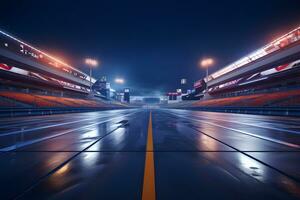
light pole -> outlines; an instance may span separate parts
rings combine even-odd
[[[201,68],[205,68],[206,70],[206,91],[207,93],[207,89],[208,85],[207,87],[208,77],[208,68],[212,66],[214,63],[215,62],[213,58],[205,58],[201,60],[200,60],[199,64]]]
[[[90,58],[86,58],[85,60],[85,64],[89,66],[89,70],[90,82],[90,93],[92,93],[92,67],[94,67],[98,66],[98,61],[94,59]]]

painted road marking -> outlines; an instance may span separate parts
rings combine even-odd
[[[71,129],[52,135],[36,139],[25,141],[21,143],[16,144],[9,146],[1,148],[0,147],[0,152],[12,151],[26,146],[30,145],[47,140],[61,136],[67,134],[75,132],[73,131],[78,131],[83,130],[87,128],[92,127],[96,125],[101,124],[115,120],[122,119],[123,117],[132,115],[138,112],[134,112],[132,113],[127,114],[117,117],[113,118],[87,125],[79,127],[80,128]]]
[[[178,117],[184,118],[190,120],[198,122],[200,122],[211,125],[236,132],[238,132],[247,135],[257,138],[272,142],[283,145],[294,148],[300,149],[300,145],[283,141],[281,140],[275,139],[268,137],[260,135],[259,135],[245,131],[237,129],[224,126],[214,123],[198,119],[189,118],[178,114],[173,112],[167,112],[174,115]]]
[[[246,125],[256,127],[267,129],[269,129],[279,131],[291,133],[298,134],[299,136],[300,132],[300,131],[291,130],[280,128],[266,126],[255,124],[242,122],[236,121],[227,120],[216,118],[212,119],[214,118],[212,118],[201,116],[197,116],[196,114],[196,117],[201,117],[199,118],[205,119],[221,121],[233,123]]]
[[[104,116],[100,116],[93,118],[80,119],[80,120],[66,122],[54,124],[42,126],[41,127],[29,128],[29,129],[13,131],[8,133],[5,133],[1,134],[0,132],[0,137],[8,136],[10,135],[14,135],[27,132],[31,132],[44,129],[56,127],[61,126],[72,124],[85,121],[100,119],[104,118],[103,119],[112,117],[116,113],[110,113],[110,115]]]
[[[147,138],[146,155],[145,162],[144,179],[143,183],[142,200],[154,200],[156,199],[155,186],[155,176],[154,161],[153,142],[152,123],[152,114],[151,111],[149,116],[148,133]]]

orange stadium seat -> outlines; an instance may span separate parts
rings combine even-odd
[[[42,99],[37,97],[37,96],[30,94],[23,93],[11,92],[0,92],[0,96],[12,99],[19,102],[34,106],[43,107],[53,107],[57,105],[53,103]]]
[[[199,101],[194,103],[193,106],[212,106],[216,107],[229,106],[281,106],[300,105],[300,90],[293,90],[291,91],[278,92],[270,93],[256,94],[250,95],[222,98],[217,99],[201,100]]]
[[[48,96],[44,95],[38,95],[25,93],[17,92],[5,91],[1,91],[0,93],[0,97],[4,97],[13,101],[22,103],[27,105],[39,107],[105,107],[106,105],[105,103],[95,100],[81,99],[65,97]],[[15,105],[16,104],[5,101],[1,101],[1,98],[0,100],[0,106],[2,107],[15,106]]]

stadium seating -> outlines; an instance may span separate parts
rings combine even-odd
[[[0,107],[10,107],[15,106],[15,104],[11,102],[3,101],[0,100]]]
[[[108,105],[100,101],[89,99],[80,99],[64,97],[51,96],[43,95],[31,94],[18,92],[6,91],[0,91],[0,107],[16,107],[16,105],[23,105],[33,107],[105,107]]]
[[[295,105],[293,106],[300,105],[300,96],[298,96],[295,98],[284,100],[281,102],[277,103],[278,106],[290,106]]]
[[[53,103],[37,97],[37,96],[30,94],[23,93],[11,92],[0,92],[0,96],[8,98],[14,100],[14,101],[24,103],[30,105],[34,105],[38,107],[54,107],[59,105],[54,103]]]
[[[201,100],[197,102],[193,103],[193,106],[212,106],[216,107],[229,106],[279,106],[299,106],[300,104],[300,90],[293,90],[291,91],[287,91],[268,93],[256,94],[240,96],[235,97],[221,98],[205,100]]]

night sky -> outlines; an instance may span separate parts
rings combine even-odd
[[[271,41],[282,34],[300,25],[300,0],[280,0],[222,1],[190,1],[186,0],[182,1],[128,1],[124,0],[116,1],[107,0],[103,1],[65,1],[61,0],[41,1],[22,0],[18,1],[10,0],[2,0],[0,8],[0,28],[30,43],[59,57],[74,66],[88,72],[83,63],[84,57],[94,57],[102,61],[101,65],[93,71],[96,78],[106,75],[111,82],[116,77],[123,77],[126,81],[125,87],[131,87],[138,94],[154,94],[174,90],[179,86],[181,78],[187,78],[190,87],[194,81],[203,77],[205,73],[196,65],[199,59],[206,56],[212,56],[218,61],[211,71],[219,69]]]

